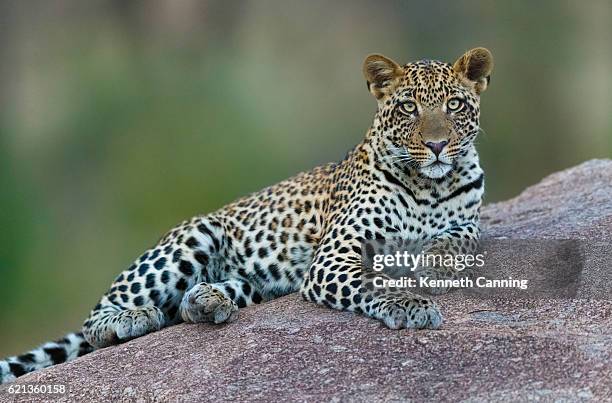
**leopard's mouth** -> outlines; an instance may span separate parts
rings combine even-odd
[[[432,179],[438,179],[443,177],[449,173],[453,169],[453,165],[448,163],[443,162],[439,160],[436,160],[420,168],[420,173],[425,176]]]

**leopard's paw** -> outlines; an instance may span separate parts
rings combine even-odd
[[[116,336],[122,341],[129,340],[161,329],[164,324],[164,315],[159,308],[152,306],[122,311],[116,315],[113,319]]]
[[[219,290],[206,283],[200,283],[188,291],[183,297],[179,310],[181,316],[185,322],[194,323],[206,322],[218,324],[232,321],[237,315],[238,305]]]
[[[443,321],[442,315],[433,301],[417,296],[408,296],[404,297],[395,297],[385,300],[380,304],[378,316],[385,324],[388,327],[392,329],[408,328],[419,329],[436,329],[440,327]]]
[[[133,339],[161,329],[165,323],[165,316],[159,308],[152,306],[119,311],[106,315],[102,312],[95,312],[85,323],[83,329],[84,337],[89,344],[97,348],[105,347]]]

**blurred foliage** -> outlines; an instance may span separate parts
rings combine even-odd
[[[194,214],[212,211],[237,197],[324,162],[336,160],[361,139],[371,121],[376,103],[366,91],[359,67],[367,53],[380,52],[404,63],[421,57],[451,61],[473,46],[491,48],[497,62],[491,84],[482,101],[482,135],[478,142],[487,176],[487,201],[509,198],[549,173],[595,157],[609,157],[612,153],[612,27],[612,3],[605,1],[432,1],[428,2],[304,1],[92,1],[59,0],[51,2],[0,2],[0,258],[0,355],[15,353],[78,327],[117,272],[173,225]]]

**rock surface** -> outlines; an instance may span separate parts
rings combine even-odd
[[[486,236],[530,239],[568,238],[584,240],[586,258],[578,299],[503,300],[473,298],[456,291],[436,299],[446,317],[443,327],[435,331],[388,330],[376,321],[349,313],[336,312],[304,302],[294,295],[242,310],[238,321],[225,326],[181,325],[117,346],[100,350],[74,361],[21,377],[15,384],[66,384],[70,392],[60,396],[38,395],[8,395],[6,385],[0,386],[0,401],[133,401],[282,400],[315,401],[344,400],[375,401],[431,400],[454,401],[581,400],[612,401],[612,304],[602,291],[610,288],[612,254],[612,160],[594,160],[550,176],[512,200],[487,206],[482,213]]]

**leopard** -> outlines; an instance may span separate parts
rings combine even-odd
[[[218,326],[237,320],[240,309],[298,292],[304,300],[341,311],[348,311],[378,320],[390,329],[439,329],[443,321],[442,313],[432,298],[407,289],[373,290],[365,286],[368,276],[362,264],[363,242],[392,236],[422,242],[426,250],[444,249],[455,254],[472,246],[480,239],[479,214],[484,192],[484,175],[474,143],[480,130],[480,96],[489,86],[493,65],[492,53],[485,48],[477,47],[466,52],[452,64],[433,60],[421,60],[402,65],[380,54],[368,55],[362,68],[368,91],[375,97],[377,106],[372,123],[361,142],[352,148],[342,160],[317,167],[230,203],[214,212],[193,217],[177,225],[117,276],[83,323],[81,330],[22,354],[0,361],[0,381],[5,383],[27,373],[74,359],[95,350],[122,343],[179,323],[203,323]],[[450,275],[441,268],[426,268],[424,275],[442,278]],[[437,288],[432,295],[449,291]]]

